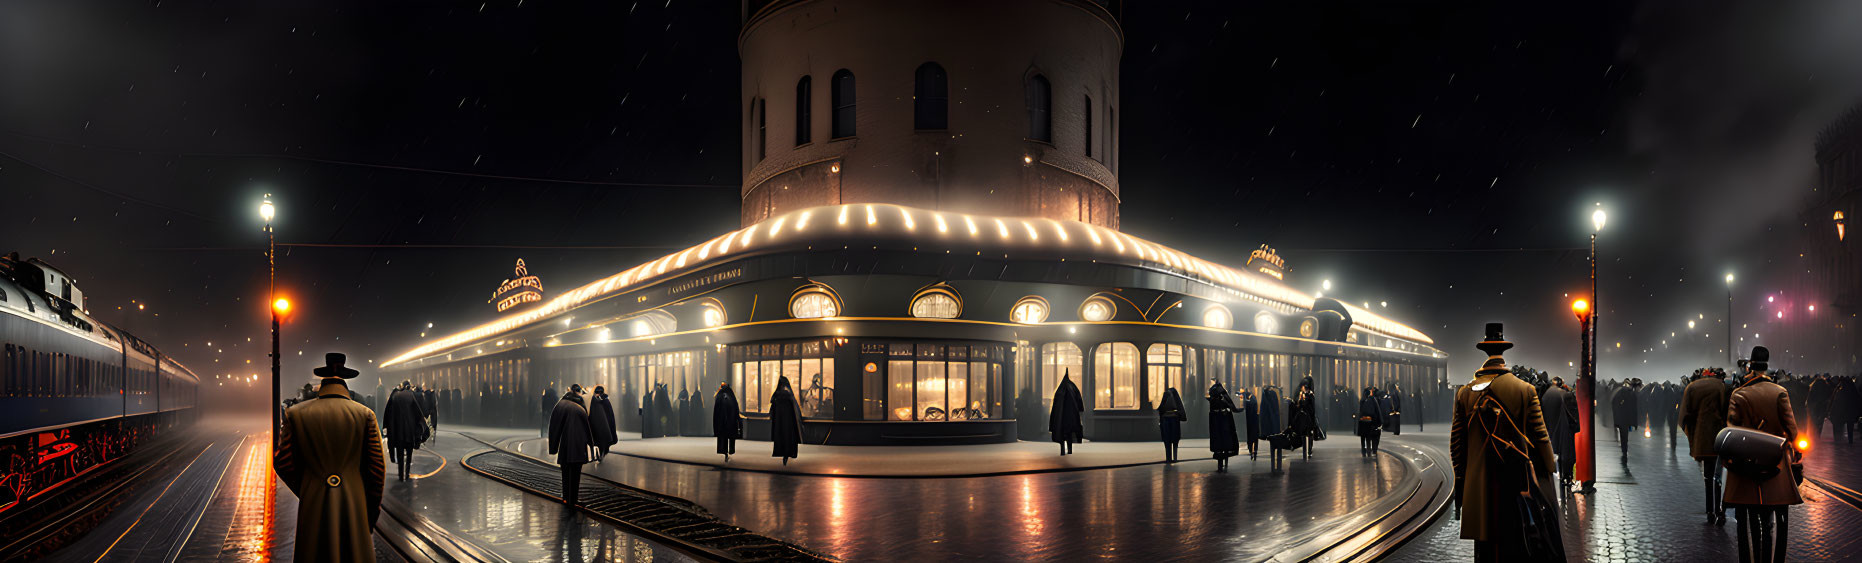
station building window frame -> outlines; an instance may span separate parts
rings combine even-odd
[[[1130,342],[1107,342],[1094,347],[1094,372],[1093,409],[1098,410],[1134,410],[1139,408],[1138,378],[1140,358],[1138,348]]]
[[[1111,299],[1102,294],[1096,294],[1082,301],[1077,314],[1081,320],[1092,322],[1102,322],[1109,321],[1116,317],[1117,306]]]
[[[832,418],[834,413],[835,355],[839,345],[835,339],[811,339],[805,340],[728,345],[727,352],[731,385],[737,391],[742,411],[748,413],[767,413],[770,401],[781,377],[788,377],[804,418]]]
[[[824,284],[814,283],[799,288],[791,295],[786,308],[791,318],[802,319],[827,318],[838,317],[843,311],[842,302],[837,293]]]
[[[909,314],[916,318],[933,318],[952,319],[959,318],[962,313],[962,299],[952,288],[940,285],[923,290],[916,294],[912,299],[909,306]]]
[[[1009,369],[1007,344],[990,342],[910,341],[869,342],[862,346],[884,346],[886,365],[883,391],[869,384],[865,390],[867,404],[883,400],[881,413],[887,422],[931,422],[1000,419],[1003,413],[1005,379]],[[868,420],[873,412],[867,410]]]
[[[1030,295],[1019,299],[1011,308],[1009,317],[1011,322],[1032,325],[1045,323],[1051,312],[1051,308],[1047,299],[1034,295]]]
[[[1234,316],[1227,307],[1220,305],[1211,305],[1204,310],[1201,321],[1204,327],[1220,329],[1231,329],[1233,326]]]

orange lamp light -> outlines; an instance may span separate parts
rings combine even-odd
[[[273,306],[274,311],[281,316],[289,313],[291,306],[290,300],[281,297],[274,301]]]
[[[1580,299],[1572,302],[1572,312],[1581,320],[1588,318],[1590,311],[1589,303],[1586,300]]]
[[[1810,448],[1810,443],[1809,439],[1799,438],[1796,443],[1797,449],[1801,452],[1808,452]]]

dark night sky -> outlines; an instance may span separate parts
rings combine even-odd
[[[280,283],[302,308],[288,328],[286,374],[306,374],[324,350],[349,351],[355,363],[385,359],[413,344],[426,321],[447,333],[493,317],[485,298],[521,256],[550,289],[566,289],[736,227],[740,113],[736,2],[682,0],[639,2],[117,2],[24,0],[0,5],[0,247],[50,259],[81,280],[99,317],[144,334],[203,374],[264,372],[263,238],[254,209],[263,192],[277,194],[281,243],[310,245],[281,248]],[[1605,319],[1605,378],[1649,362],[1644,378],[1681,376],[1716,352],[1704,343],[1662,351],[1657,341],[1698,312],[1710,323],[1724,316],[1721,274],[1739,270],[1741,302],[1752,302],[1776,267],[1762,252],[1790,239],[1791,216],[1810,194],[1814,133],[1862,96],[1862,4],[1837,2],[1568,2],[1523,12],[1509,4],[1136,2],[1125,9],[1121,166],[1123,230],[1233,265],[1261,242],[1278,247],[1292,269],[1291,283],[1311,292],[1326,277],[1349,302],[1390,302],[1389,315],[1434,335],[1459,374],[1473,369],[1481,322],[1507,321],[1516,361],[1559,370],[1577,355],[1566,293],[1584,290],[1588,206],[1603,201],[1613,214],[1603,238]],[[133,298],[152,306],[138,318],[114,310]]]

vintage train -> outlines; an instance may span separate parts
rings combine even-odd
[[[86,311],[84,294],[66,273],[37,258],[22,260],[14,253],[0,257],[0,362],[0,464],[0,519],[19,507],[55,494],[56,489],[127,455],[139,445],[196,417],[199,378],[189,369],[134,335],[96,320]]]

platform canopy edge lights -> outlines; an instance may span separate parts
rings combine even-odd
[[[444,352],[539,322],[591,302],[742,256],[775,251],[846,245],[856,236],[862,243],[888,247],[900,246],[929,254],[962,253],[1042,260],[1086,260],[1123,264],[1167,272],[1230,291],[1239,299],[1258,300],[1310,311],[1316,299],[1266,275],[1210,262],[1135,236],[1086,223],[1038,218],[1004,217],[926,210],[889,204],[846,204],[797,210],[722,235],[562,293],[537,305],[412,349],[380,365],[387,367]],[[1355,327],[1382,335],[1430,344],[1434,341],[1419,331],[1363,309],[1345,304]],[[938,224],[966,226],[939,230]]]

